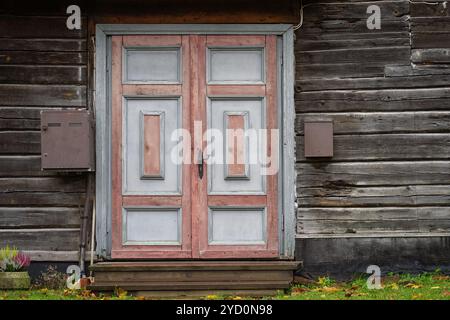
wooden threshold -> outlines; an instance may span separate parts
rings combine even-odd
[[[153,261],[149,262],[138,261],[134,262],[101,262],[94,265],[90,268],[94,273],[94,282],[89,286],[89,290],[100,291],[113,291],[118,288],[128,291],[132,294],[136,294],[153,297],[198,296],[226,292],[230,295],[234,292],[244,292],[248,295],[254,296],[274,294],[279,290],[288,289],[293,279],[294,272],[300,268],[302,262],[296,261]]]

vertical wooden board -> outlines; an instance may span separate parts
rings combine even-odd
[[[144,143],[143,148],[144,176],[161,176],[161,153],[165,151],[161,147],[161,129],[161,115],[144,115]]]
[[[245,119],[244,115],[228,115],[227,118],[228,122],[227,133],[227,139],[228,145],[225,147],[227,151],[227,157],[228,163],[227,167],[228,177],[240,177],[245,176],[245,158],[246,156],[244,131],[245,129]]]
[[[112,144],[111,148],[112,160],[112,222],[111,226],[112,230],[112,256],[114,259],[114,250],[121,248],[122,244],[122,163],[121,159],[122,153],[122,85],[122,36],[114,36],[112,39],[112,54],[111,58],[112,64],[112,90],[111,94],[112,104],[112,122],[111,126],[112,130],[111,138]]]

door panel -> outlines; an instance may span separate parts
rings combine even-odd
[[[177,140],[171,139],[172,133],[182,128],[182,119],[181,102],[179,98],[168,98],[152,99],[147,98],[143,99],[125,99],[124,103],[123,126],[123,139],[124,143],[122,157],[124,164],[123,183],[123,195],[159,195],[164,194],[181,195],[181,166],[176,164],[171,158],[171,152],[177,149]]]
[[[276,37],[259,35],[225,36],[186,35],[156,36],[112,36],[112,184],[113,188],[112,257],[130,259],[161,258],[278,258],[278,237],[277,170],[267,170],[267,166],[278,167],[277,77]],[[189,135],[180,139],[176,133],[181,129]],[[182,157],[183,163],[175,161],[174,154]]]
[[[200,58],[200,73],[207,76],[199,76],[200,95],[199,100],[200,105],[193,117],[200,119],[205,119],[203,108],[207,109],[207,128],[215,130],[216,134],[211,133],[208,142],[222,139],[223,149],[216,148],[211,152],[211,143],[202,146],[207,165],[208,184],[200,183],[198,193],[207,197],[206,201],[200,198],[201,208],[198,214],[200,250],[199,258],[235,258],[278,257],[278,226],[277,187],[278,141],[272,142],[272,130],[277,130],[277,77],[276,36],[207,36],[205,41],[201,41],[199,51],[207,53],[205,59]],[[276,169],[270,172],[265,165],[269,158]],[[201,107],[202,101],[206,101],[206,106]]]
[[[112,258],[188,258],[192,256],[191,250],[190,179],[190,165],[172,161],[170,152],[178,151],[178,141],[172,137],[172,133],[179,129],[190,130],[189,85],[189,74],[182,69],[183,64],[189,65],[189,36],[112,36],[112,154],[113,164],[112,181],[113,191]]]
[[[209,113],[208,130],[215,130],[211,135],[212,140],[214,134],[214,143],[210,144],[211,148],[205,152],[208,159],[208,194],[226,194],[230,195],[249,194],[265,194],[265,178],[262,174],[262,169],[258,160],[263,157],[263,146],[258,136],[262,129],[266,128],[265,105],[263,98],[231,97],[233,98],[209,98],[208,115]]]

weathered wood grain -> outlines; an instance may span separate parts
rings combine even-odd
[[[35,228],[78,228],[80,224],[80,209],[76,208],[58,207],[60,208],[46,207],[0,207],[0,229],[12,229]]]
[[[32,131],[5,131],[0,133],[0,154],[40,154],[40,132]]]
[[[28,178],[15,177],[13,178],[0,178],[0,195],[13,192],[30,192],[34,191],[41,192],[83,192],[85,189],[85,176],[80,174],[77,175],[74,174],[70,175],[56,177]]]
[[[0,84],[0,101],[5,105],[39,106],[79,107],[86,107],[86,86],[82,85],[77,86],[75,85],[26,85],[4,84]]]
[[[446,63],[450,63],[450,48],[448,49],[416,49],[412,51],[411,60],[415,63],[427,64],[440,63],[444,64]],[[449,40],[450,38],[450,32],[449,34]]]
[[[422,186],[408,185],[410,186],[390,187],[352,187],[348,186],[312,188],[298,188],[299,197],[298,202],[301,207],[361,207],[405,206],[446,206],[450,200],[450,185],[438,185]]]
[[[324,120],[331,119],[333,123],[334,134],[338,135],[347,134],[387,133],[450,133],[450,111],[435,111],[425,112],[427,111],[411,112],[405,111],[400,113],[396,112],[361,112],[349,113],[345,112],[339,113],[309,113],[299,114],[296,118],[296,134],[303,134],[304,121]]]
[[[45,171],[41,171],[41,159],[40,155],[28,155],[10,156],[0,155],[0,177],[21,177],[44,176],[55,175],[55,172]]]
[[[58,52],[82,52],[87,50],[87,41],[84,39],[69,39],[11,39],[0,41],[0,51],[35,51]]]
[[[416,32],[412,34],[412,48],[450,48],[450,32],[439,32],[433,31],[435,32]]]
[[[450,179],[450,161],[388,161],[382,162],[378,161],[374,162],[333,162],[325,161],[321,162],[297,163],[296,167],[298,172],[297,186],[302,188],[311,187],[323,187],[336,188],[358,186],[389,186],[412,185],[421,185],[446,184]]]
[[[310,40],[308,35],[301,32],[299,34],[302,40],[295,43],[295,51],[307,51],[330,50],[346,49],[384,47],[404,47],[410,45],[410,39],[406,34],[402,37],[397,37],[390,35],[388,35],[384,38],[354,39],[349,39],[345,36],[343,36],[339,39],[334,39]],[[306,30],[311,30],[312,26]]]
[[[75,206],[79,207],[83,205],[84,193],[74,193],[54,192],[56,191],[48,192],[38,192],[10,192],[2,193],[0,199],[0,206],[13,206],[17,207],[30,206],[53,206],[57,207],[66,206]]]
[[[66,229],[35,229],[31,230],[27,229],[0,229],[0,246],[4,246],[8,244],[11,246],[15,246],[23,250],[37,250],[60,251],[64,251],[77,250],[78,247],[79,229],[68,228]]]
[[[421,207],[415,208],[385,207],[383,208],[299,208],[298,216],[297,232],[308,234],[367,234],[380,233],[409,232],[413,233],[426,232],[450,232],[450,219],[448,219],[449,207]]]
[[[335,112],[354,111],[358,112],[373,111],[387,111],[438,110],[448,110],[448,104],[450,97],[450,88],[432,88],[418,89],[374,90],[339,90],[304,92],[298,92],[296,95],[296,112]]]
[[[334,154],[333,161],[352,160],[399,160],[450,159],[450,134],[375,134],[373,135],[340,135],[334,137]],[[304,156],[303,137],[297,136],[297,160],[302,161],[306,160]]]
[[[41,108],[5,107],[0,107],[0,131],[15,130],[40,130],[40,112]]]
[[[82,18],[82,26],[81,30],[69,30],[66,25],[67,16],[56,17],[30,16],[6,15],[2,15],[0,19],[0,38],[78,38],[82,38],[86,37],[86,18]],[[62,15],[66,13],[61,12]]]
[[[306,51],[296,51],[295,56],[297,63],[306,64],[326,64],[332,62],[333,64],[346,63],[352,63],[355,61],[363,61],[366,63],[372,63],[393,64],[407,61],[410,57],[410,46],[405,46],[403,47],[397,46],[391,47],[353,48],[346,49],[328,50]]]
[[[450,16],[450,9],[448,5],[447,5],[445,1],[432,1],[428,2],[424,1],[412,1],[410,8],[410,12],[411,16],[416,17],[446,17]]]
[[[87,54],[84,52],[55,52],[33,51],[0,51],[0,65],[14,65],[18,64],[39,65],[85,65],[87,62]]]
[[[9,66],[0,66],[0,83],[15,84],[27,83],[28,84],[57,84],[61,85],[74,84],[86,84],[86,67],[82,66],[25,66],[23,65],[19,66],[15,65]]]
[[[442,86],[447,86],[449,82],[450,66],[445,71],[445,64],[444,68],[428,69],[424,72],[421,70],[413,69],[409,67],[407,70],[396,68],[388,71],[384,68],[384,76],[375,76],[368,78],[312,78],[306,78],[296,82],[296,88],[297,92],[304,91],[343,90],[354,89],[364,90],[365,89],[382,89],[403,88],[407,89],[412,88],[430,88]],[[434,58],[433,54],[426,56],[430,57],[432,55],[433,63],[441,63],[447,59],[444,55]],[[410,72],[411,74],[407,76],[402,76],[397,72]],[[380,67],[379,72],[382,72]],[[425,58],[429,61],[431,59]],[[424,73],[424,75],[419,74]]]

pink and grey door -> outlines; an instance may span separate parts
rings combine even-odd
[[[275,258],[279,256],[278,241],[278,171],[277,57],[276,36],[254,35],[224,36],[220,35],[162,35],[152,36],[134,35],[130,36],[113,36],[112,43],[112,258],[132,259],[247,258]]]

